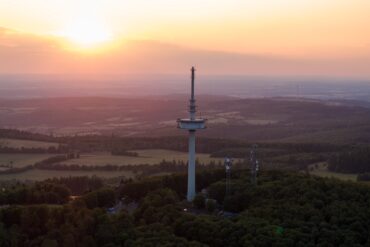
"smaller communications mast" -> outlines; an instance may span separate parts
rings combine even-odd
[[[231,187],[231,170],[233,161],[234,160],[228,157],[225,157],[224,166],[225,164],[226,178],[226,189],[225,198],[229,196],[230,195]]]
[[[250,153],[251,171],[251,181],[253,185],[256,185],[257,181],[257,177],[259,169],[259,160],[258,162],[257,157],[256,150],[258,146],[256,144],[252,146],[252,149]]]
[[[201,129],[205,129],[206,127],[205,123],[207,119],[200,118],[196,118],[195,89],[195,69],[193,66],[191,69],[191,96],[190,100],[189,109],[190,118],[186,119],[177,119],[178,128],[188,130],[189,134],[189,150],[188,173],[188,184],[187,199],[189,202],[193,201],[196,194],[195,177],[195,134],[196,130]]]

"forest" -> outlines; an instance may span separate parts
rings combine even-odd
[[[368,208],[370,201],[370,191],[366,185],[316,177],[296,172],[270,171],[261,173],[255,186],[251,185],[249,170],[243,170],[233,173],[231,192],[225,196],[225,187],[224,172],[219,170],[201,172],[197,174],[198,190],[206,189],[207,193],[202,193],[197,196],[198,203],[191,205],[183,201],[186,189],[186,174],[181,174],[150,178],[145,178],[139,181],[123,181],[118,189],[103,187],[95,180],[89,183],[96,184],[76,200],[71,202],[59,201],[49,201],[45,204],[28,206],[20,204],[4,207],[0,211],[0,246],[186,246],[342,246],[366,246],[370,244],[369,230],[370,212]],[[47,184],[61,185],[69,191],[73,184],[83,183],[88,184],[88,180],[81,178],[75,181],[61,180],[50,181],[28,188],[38,195],[47,195],[51,191],[44,188]],[[137,208],[132,212],[124,210],[112,213],[108,209],[122,197],[129,201],[137,201]]]

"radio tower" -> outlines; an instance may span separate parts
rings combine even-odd
[[[226,189],[225,198],[229,196],[230,195],[231,187],[231,171],[233,160],[232,158],[226,157],[224,161],[226,174]]]
[[[188,182],[187,199],[190,203],[193,200],[196,194],[195,177],[195,159],[196,161],[195,154],[195,134],[196,130],[201,129],[205,129],[206,127],[205,125],[206,119],[196,118],[195,90],[194,86],[195,78],[195,69],[193,66],[191,69],[191,96],[190,100],[189,109],[190,118],[186,119],[177,119],[178,128],[188,130],[189,134],[189,145],[188,178]]]
[[[257,176],[259,168],[259,163],[257,159],[256,148],[257,150],[257,145],[253,145],[252,148],[250,155],[251,167],[251,181],[253,185],[256,185],[257,181]]]

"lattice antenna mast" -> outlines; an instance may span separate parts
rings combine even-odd
[[[254,185],[258,184],[257,183],[257,179],[259,168],[259,161],[257,159],[257,150],[258,146],[256,144],[252,146],[252,149],[250,153],[251,171],[251,183]]]
[[[226,189],[225,198],[229,196],[231,191],[231,169],[232,167],[233,159],[229,158],[230,157],[225,157],[224,163],[225,167],[226,175]]]

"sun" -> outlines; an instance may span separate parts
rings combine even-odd
[[[62,36],[77,46],[84,48],[88,48],[98,46],[108,42],[112,40],[112,34],[108,27],[104,23],[103,21],[93,17],[80,17],[75,19],[67,25],[60,31],[59,30],[58,35]]]

